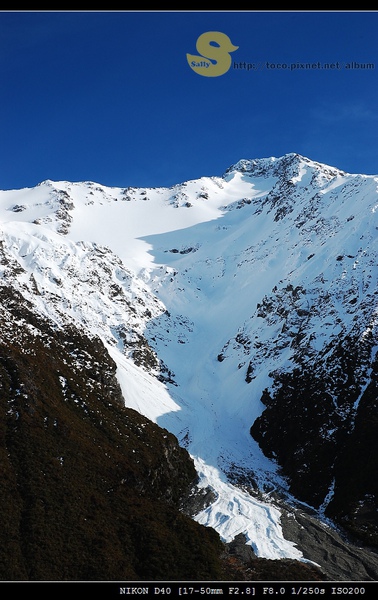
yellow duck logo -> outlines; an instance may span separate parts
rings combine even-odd
[[[200,56],[188,54],[186,55],[189,66],[198,74],[209,77],[216,77],[222,75],[228,71],[231,65],[231,59],[230,52],[233,52],[239,48],[233,45],[230,39],[226,34],[219,32],[206,32],[199,36],[196,44],[196,48]]]

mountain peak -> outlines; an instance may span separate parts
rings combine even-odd
[[[341,174],[345,175],[344,171],[312,160],[298,153],[288,153],[280,157],[257,158],[251,159],[242,159],[228,168],[225,172],[223,176],[225,178],[237,172],[253,177],[279,177],[288,180],[299,175],[301,171],[311,168],[315,172],[322,172],[333,177]]]

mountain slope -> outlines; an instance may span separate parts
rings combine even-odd
[[[196,476],[193,463],[174,437],[134,411],[125,407],[115,375],[116,367],[99,338],[90,339],[74,328],[54,328],[49,321],[28,310],[23,299],[8,288],[1,287],[0,389],[2,418],[1,435],[1,523],[0,578],[10,580],[60,580],[165,579],[169,573],[172,578],[217,578],[223,575],[220,557],[223,547],[215,532],[198,525],[179,511],[182,500],[189,494]]]
[[[214,501],[195,516],[198,522],[215,528],[227,543],[242,533],[258,557],[304,559],[296,544],[284,538],[280,511],[268,496],[274,489],[288,499],[305,501],[323,515],[328,514],[370,545],[376,545],[375,433],[376,327],[377,294],[376,279],[377,249],[376,239],[377,177],[348,174],[292,153],[280,158],[243,160],[229,168],[223,177],[204,178],[165,189],[108,188],[95,183],[45,182],[32,189],[0,192],[2,280],[23,296],[36,313],[47,318],[59,328],[73,327],[91,339],[99,338],[116,366],[116,374],[126,405],[174,434],[192,456],[201,487],[213,489]]]

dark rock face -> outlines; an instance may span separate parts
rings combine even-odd
[[[298,368],[286,373],[274,374],[272,391],[264,393],[262,400],[267,407],[251,428],[251,433],[266,454],[277,461],[290,484],[290,490],[298,498],[316,508],[320,508],[353,535],[369,546],[378,546],[378,514],[377,510],[378,482],[376,475],[378,467],[377,438],[377,386],[378,364],[377,359],[369,360],[369,345],[349,336],[327,348],[310,362],[298,364]]]
[[[223,546],[217,533],[198,524],[178,510],[184,498],[189,492],[196,475],[193,463],[186,451],[179,446],[175,437],[132,410],[125,408],[115,374],[115,366],[99,338],[91,339],[72,329],[55,329],[52,324],[30,312],[23,299],[8,288],[2,288],[0,310],[0,452],[2,509],[0,513],[0,580],[73,580],[222,578],[220,556]]]
[[[336,519],[354,535],[372,546],[378,547],[378,485],[377,476],[378,468],[377,445],[378,405],[378,360],[373,362],[369,383],[361,396],[355,418],[353,428],[343,438],[342,452],[335,465],[335,494],[327,509],[328,514]]]

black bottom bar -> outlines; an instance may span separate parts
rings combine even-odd
[[[92,593],[107,600],[112,598],[138,596],[159,598],[202,597],[221,595],[225,597],[248,598],[294,598],[299,597],[324,598],[349,597],[365,599],[376,596],[378,582],[371,581],[365,582],[267,582],[197,582],[142,582],[102,581],[80,582],[0,582],[0,596],[5,600],[12,598],[15,592],[26,594],[38,594],[38,600],[51,599],[55,593],[68,594],[76,594],[78,599],[82,594],[87,600]]]

